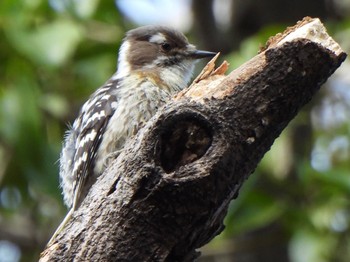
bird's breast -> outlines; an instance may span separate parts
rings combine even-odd
[[[95,174],[101,174],[109,160],[102,156],[111,155],[116,156],[115,152],[120,151],[124,147],[126,140],[135,135],[138,131],[158,110],[162,106],[170,100],[175,91],[163,86],[157,86],[156,84],[159,79],[146,77],[137,77],[135,78],[123,79],[117,91],[117,97],[118,99],[114,107],[114,113],[110,120],[102,141],[99,147],[95,167]]]

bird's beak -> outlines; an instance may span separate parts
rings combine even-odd
[[[207,51],[199,50],[195,50],[191,52],[190,51],[189,57],[191,57],[193,59],[200,59],[208,57],[213,57],[218,53]]]

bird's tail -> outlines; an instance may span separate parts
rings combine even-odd
[[[64,219],[54,233],[49,241],[47,245],[48,246],[52,245],[53,242],[56,237],[64,228],[67,223],[71,218],[74,211],[74,210],[72,207],[67,214]]]

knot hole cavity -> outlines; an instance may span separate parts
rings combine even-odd
[[[160,163],[165,172],[169,173],[180,167],[193,162],[202,157],[206,153],[212,142],[212,133],[209,127],[208,122],[204,119],[190,118],[192,119],[182,119],[176,120],[172,119],[171,124],[165,123],[164,128],[161,133],[160,142],[158,149],[158,155]]]

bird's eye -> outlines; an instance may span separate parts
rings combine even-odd
[[[165,42],[161,44],[161,47],[163,51],[167,51],[166,52],[171,50],[171,45],[169,43]]]

